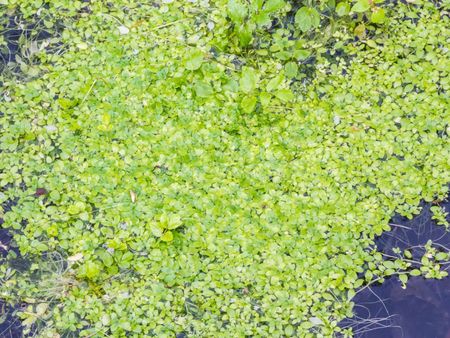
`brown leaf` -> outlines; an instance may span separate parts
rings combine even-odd
[[[35,194],[36,197],[43,196],[43,195],[47,195],[48,193],[48,191],[44,188],[37,188]]]

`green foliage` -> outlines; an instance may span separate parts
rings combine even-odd
[[[283,0],[268,0],[266,1],[260,0],[249,2],[241,0],[229,0],[227,6],[227,12],[233,24],[234,30],[239,42],[240,46],[245,47],[249,45],[252,41],[255,33],[271,26],[273,18],[285,8],[288,7],[286,2]]]
[[[359,0],[352,6],[351,11],[354,12],[359,13],[363,13],[367,11],[371,8],[371,1],[367,0]]]
[[[260,48],[259,53],[264,56],[280,43],[273,31],[303,39],[297,42],[321,55],[323,45],[331,46],[335,43],[339,34],[342,39],[342,33],[346,34],[349,27],[362,29],[368,23],[379,25],[385,24],[387,17],[385,9],[379,5],[380,1],[362,0],[351,2],[341,1],[336,4],[334,0],[328,1],[322,0],[312,4],[306,1],[299,1],[267,0],[250,1],[240,0],[228,0],[227,5],[227,13],[232,25],[233,33],[228,45],[224,49],[230,49],[233,53],[240,54],[242,50],[256,49]],[[356,30],[355,35],[363,39],[363,35]],[[346,39],[352,39],[352,35],[348,35]]]
[[[371,17],[371,22],[378,24],[380,24],[384,23],[386,19],[385,10],[382,8],[376,8],[372,13],[370,19]]]
[[[432,219],[434,219],[438,225],[441,225],[447,227],[445,228],[449,228],[450,226],[450,224],[448,220],[447,221],[448,212],[445,211],[444,208],[443,208],[439,206],[433,206],[431,207],[431,211],[433,214]]]
[[[390,229],[388,220],[395,211],[410,217],[417,213],[419,200],[434,201],[445,197],[450,179],[448,125],[449,56],[445,45],[450,36],[449,21],[434,4],[423,2],[414,7],[399,4],[388,21],[373,2],[337,3],[300,4],[298,8],[286,1],[165,1],[157,6],[143,1],[60,1],[45,2],[49,17],[68,22],[61,36],[65,53],[42,57],[41,75],[26,82],[6,80],[0,106],[1,202],[14,201],[18,204],[3,212],[4,226],[14,232],[14,244],[33,267],[15,274],[13,250],[1,268],[1,296],[10,301],[29,305],[21,316],[27,325],[45,323],[44,334],[101,337],[149,336],[170,337],[182,331],[193,337],[290,336],[331,336],[339,332],[338,321],[353,314],[351,300],[359,288],[395,275],[405,284],[409,274],[441,279],[446,273],[439,268],[449,255],[428,244],[420,262],[413,261],[411,253],[389,258],[371,250],[376,236]],[[40,1],[12,1],[10,7],[30,17]],[[55,272],[48,254],[62,253],[68,267]],[[353,42],[355,27],[363,42]],[[333,19],[339,17],[340,26],[333,28]],[[314,69],[305,67],[314,58]]]
[[[308,7],[301,7],[296,13],[295,18],[295,22],[296,26],[302,30],[304,32],[306,32],[314,28],[315,28],[319,27],[320,23],[320,16],[316,9]]]
[[[342,1],[338,3],[336,7],[336,14],[340,17],[344,16],[349,14],[350,10],[350,6],[348,2],[344,1]]]

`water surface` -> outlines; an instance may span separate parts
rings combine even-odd
[[[421,277],[412,277],[408,282],[406,289],[402,289],[400,281],[395,276],[381,284],[365,289],[355,296],[355,317],[344,321],[341,325],[354,327],[355,337],[360,338],[450,338],[450,277],[441,280],[425,279]],[[393,230],[385,233],[377,239],[376,243],[380,251],[390,255],[395,255],[391,249],[398,247],[403,250],[411,247],[424,245],[430,239],[445,251],[450,247],[450,233],[446,231],[444,227],[438,225],[431,219],[430,204],[422,204],[423,208],[421,214],[411,220],[396,215],[391,221]],[[448,213],[450,210],[450,202],[448,199],[441,204]],[[444,269],[450,270],[450,265],[443,265]]]

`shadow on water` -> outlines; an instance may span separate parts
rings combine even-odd
[[[350,326],[354,328],[355,337],[360,338],[450,338],[450,277],[441,280],[427,279],[420,277],[410,277],[406,289],[402,289],[399,279],[393,276],[380,285],[375,285],[362,291],[355,296],[355,318],[343,320],[342,326]],[[377,248],[385,254],[394,255],[393,249],[397,247],[402,250],[416,246],[423,246],[430,238],[436,246],[450,248],[450,233],[442,226],[438,226],[431,218],[430,204],[422,203],[422,213],[411,220],[397,215],[391,220],[392,231],[384,233],[376,241]],[[450,212],[450,199],[440,204],[446,212]],[[416,251],[414,258],[420,257]]]

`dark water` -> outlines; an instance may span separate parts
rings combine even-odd
[[[19,319],[15,316],[16,309],[5,303],[0,299],[0,338],[16,338],[23,337],[21,323]],[[4,222],[2,218],[0,218],[0,264],[2,264],[1,259],[6,257],[9,250],[14,250],[18,254],[17,248],[11,248],[10,244],[11,244],[12,237],[8,230],[1,228]],[[10,211],[12,207],[16,206],[16,200],[8,200],[0,205],[4,212]]]
[[[412,277],[408,282],[406,289],[402,289],[398,278],[393,277],[382,284],[367,288],[355,296],[355,317],[344,321],[341,325],[353,327],[356,338],[450,338],[450,276],[441,280],[427,279],[420,277]],[[402,249],[423,245],[430,239],[444,250],[450,247],[450,234],[441,226],[437,226],[431,218],[430,205],[423,204],[423,212],[412,220],[397,216],[392,219],[392,231],[383,234],[376,242],[380,251],[390,255],[394,254],[392,249],[396,247]],[[450,212],[450,201],[446,200],[442,205],[446,212]],[[450,270],[450,265],[443,265],[444,269]],[[419,250],[416,255],[424,252]]]
[[[0,75],[8,70],[18,72],[20,69],[18,59],[22,58],[25,64],[32,65],[40,63],[39,58],[30,56],[29,45],[34,43],[36,49],[44,40],[49,43],[44,49],[47,53],[52,54],[60,51],[62,44],[58,39],[64,27],[59,20],[55,21],[55,26],[50,30],[45,28],[42,22],[44,19],[37,14],[25,20],[19,13],[11,14],[0,5],[0,32],[7,44],[0,47]],[[49,39],[57,38],[53,41]],[[28,43],[23,42],[28,41]]]
[[[22,337],[22,328],[19,319],[15,315],[15,309],[5,303],[0,299],[0,338],[15,338]],[[4,229],[0,229],[0,257],[5,257],[9,248],[11,237],[8,232]],[[0,227],[3,222],[0,218]]]

